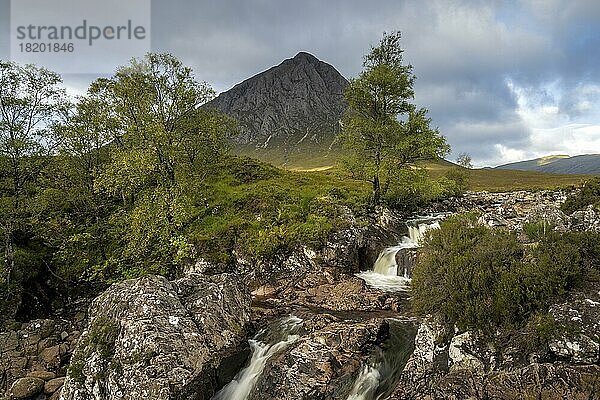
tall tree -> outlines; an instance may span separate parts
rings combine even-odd
[[[195,80],[191,70],[170,54],[154,54],[150,53],[142,60],[132,60],[130,65],[120,68],[112,79],[101,80],[95,85],[104,86],[106,93],[106,100],[112,107],[120,123],[115,139],[116,147],[112,154],[113,166],[104,177],[103,181],[109,180],[108,185],[129,193],[149,182],[168,187],[174,187],[177,182],[177,175],[182,162],[186,162],[184,146],[189,134],[190,121],[198,114],[198,107],[214,97],[214,91],[204,82],[200,83]]]
[[[97,81],[95,85],[101,93],[107,111],[112,113],[116,125],[112,127],[114,139],[110,146],[110,159],[94,182],[95,189],[120,197],[129,212],[118,219],[120,226],[127,226],[121,237],[123,257],[130,261],[124,274],[136,274],[146,271],[166,273],[181,254],[185,253],[186,242],[180,230],[191,217],[191,205],[187,193],[190,179],[201,177],[215,168],[221,155],[227,149],[227,135],[235,132],[232,120],[215,112],[199,107],[214,97],[214,91],[205,83],[200,83],[195,80],[191,70],[170,54],[148,54],[144,59],[132,61],[129,65],[118,69],[114,77]]]
[[[436,129],[431,128],[426,109],[416,107],[413,103],[414,93],[413,86],[415,78],[412,72],[412,66],[403,64],[403,51],[400,45],[401,36],[399,32],[384,35],[378,46],[372,48],[370,52],[365,58],[363,72],[356,78],[351,80],[345,92],[348,108],[342,123],[342,132],[338,138],[346,154],[341,163],[356,177],[370,182],[373,187],[373,202],[378,205],[392,183],[398,170],[414,165],[417,161],[437,158],[446,154],[449,148],[445,140]]]
[[[460,166],[469,169],[473,168],[472,160],[471,156],[467,153],[463,152],[464,153],[460,153],[456,159],[456,163]]]
[[[34,182],[42,168],[43,164],[56,149],[57,142],[53,127],[65,115],[68,105],[65,91],[60,87],[61,79],[59,75],[48,70],[31,65],[22,66],[8,62],[0,62],[0,157],[2,164],[2,176],[5,182],[2,189],[2,215],[0,215],[0,225],[4,238],[4,279],[9,285],[15,267],[14,234],[22,223],[23,209],[31,195],[30,184]]]

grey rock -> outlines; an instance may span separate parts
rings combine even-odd
[[[550,348],[557,356],[577,364],[585,363],[590,364],[600,362],[600,286],[592,285],[588,290],[573,293],[565,302],[552,306],[549,311],[558,324],[567,328],[557,337],[550,341]]]
[[[595,209],[593,205],[589,205],[585,210],[576,211],[571,214],[570,219],[570,224],[569,228],[574,231],[585,231],[600,232],[600,214]]]
[[[92,302],[89,326],[83,333],[71,360],[70,368],[62,390],[62,399],[164,399],[173,398],[208,399],[219,385],[219,374],[222,360],[231,361],[234,354],[244,351],[246,330],[250,312],[250,298],[243,284],[233,275],[205,276],[193,274],[172,282],[162,277],[152,276],[123,282],[112,286]],[[230,367],[235,369],[239,366],[233,363]],[[244,362],[245,358],[241,357],[237,362]]]
[[[306,321],[305,324],[309,332],[304,335],[293,345],[269,361],[254,390],[250,393],[249,400],[296,399],[312,400],[338,398],[349,392],[362,364],[368,357],[369,349],[384,339],[387,325],[381,318],[359,322],[355,321],[336,321],[333,317],[323,316],[315,316],[314,321]]]

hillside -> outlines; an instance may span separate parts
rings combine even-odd
[[[453,163],[446,160],[426,163],[424,165],[427,169],[432,177],[436,178],[445,174],[454,169],[459,169],[465,173],[468,178],[468,190],[497,192],[521,190],[532,190],[553,189],[579,185],[590,178],[590,175],[561,174],[557,174],[534,171],[529,171],[489,168],[465,169]]]
[[[535,159],[507,164],[496,167],[495,169],[512,170],[533,171],[560,174],[579,174],[600,175],[600,154],[587,154],[570,157],[565,155],[548,156]]]
[[[295,57],[285,60],[280,64],[250,78],[222,93],[205,107],[215,108],[239,121],[241,133],[234,140],[236,153],[252,156],[277,165],[288,165],[305,158],[307,153],[316,158],[326,157],[332,146],[335,136],[339,129],[339,121],[346,107],[343,98],[343,93],[348,82],[334,67],[305,52],[300,52]]]

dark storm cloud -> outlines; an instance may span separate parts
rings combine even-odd
[[[600,109],[600,51],[600,3],[593,0],[564,2],[553,0],[493,1],[408,1],[310,0],[301,1],[279,0],[206,0],[202,1],[184,0],[152,2],[152,46],[154,51],[169,51],[193,67],[198,78],[209,82],[219,91],[225,90],[237,83],[302,51],[307,51],[332,64],[349,79],[360,72],[363,56],[385,31],[402,30],[405,60],[413,65],[416,76],[416,101],[429,109],[433,122],[448,138],[456,154],[467,150],[479,164],[492,164],[510,160],[511,155],[535,155],[546,148],[538,144],[551,140],[558,124],[583,123],[600,126],[600,117],[593,110]],[[65,77],[73,91],[82,91],[91,77]],[[6,24],[6,18],[0,17],[0,27]]]

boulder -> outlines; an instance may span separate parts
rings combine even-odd
[[[576,231],[585,231],[600,232],[600,214],[595,209],[593,205],[589,205],[585,210],[576,211],[571,214],[570,219],[570,224],[569,229]]]
[[[231,369],[236,370],[245,360],[245,356],[235,358],[233,354],[246,352],[246,331],[250,313],[250,298],[243,283],[232,274],[209,276],[191,274],[171,283],[163,277],[151,276],[122,282],[114,285],[94,300],[90,308],[90,322],[77,344],[62,391],[63,400],[112,399],[165,399],[169,398],[208,399],[229,376],[221,376]],[[222,369],[221,362],[229,363],[228,368]]]
[[[17,380],[13,383],[8,393],[8,399],[26,399],[30,397],[34,396],[42,392],[44,385],[44,381],[41,379],[33,377],[25,377]]]
[[[56,378],[46,382],[44,386],[44,392],[46,395],[50,395],[54,393],[63,386],[65,378],[63,377],[59,377],[61,378]]]
[[[50,380],[59,375],[64,374],[70,354],[75,345],[78,334],[79,325],[70,319],[68,313],[61,313],[61,318],[34,320],[24,323],[14,323],[6,330],[0,332],[0,398],[8,392],[14,382],[20,378],[26,377],[40,379],[44,381]],[[71,332],[65,338],[63,332]],[[74,304],[74,310],[79,306]]]
[[[550,340],[550,350],[558,357],[577,364],[591,364],[600,362],[600,286],[596,284],[585,290],[572,293],[567,300],[551,307],[550,312],[557,324],[566,328],[561,331],[560,335]]]

